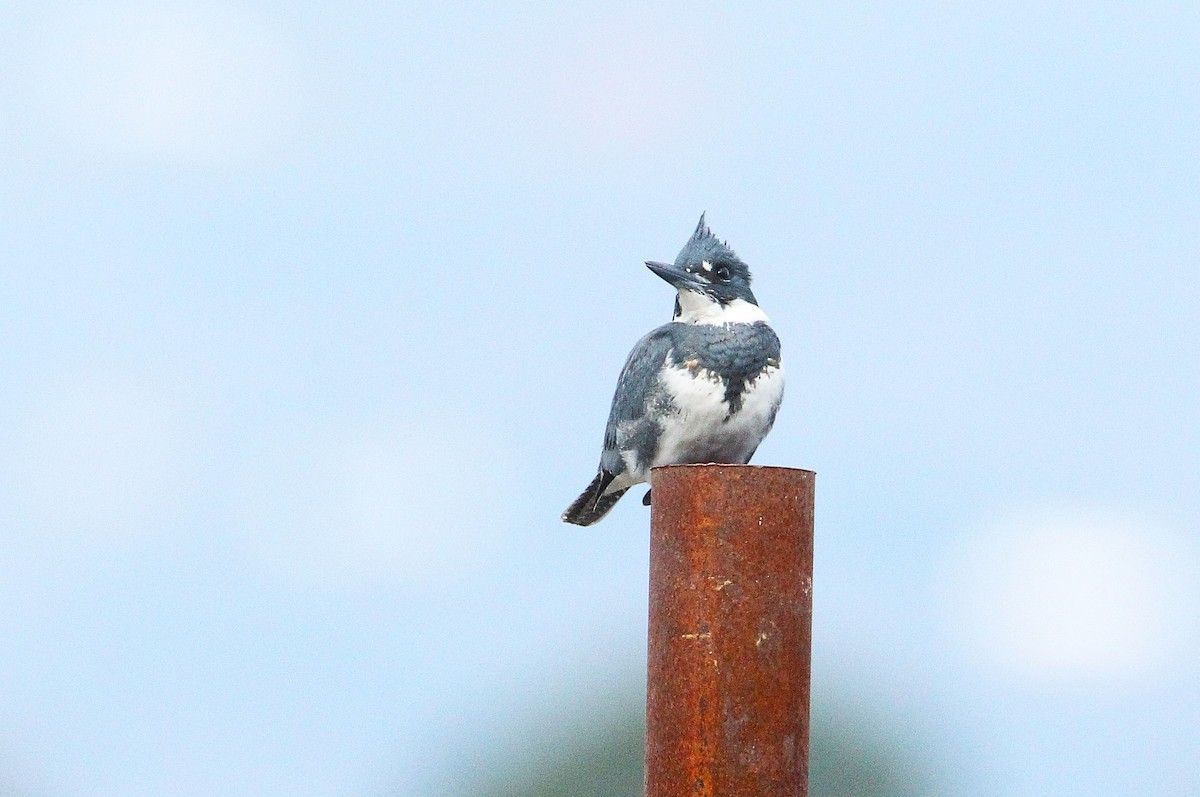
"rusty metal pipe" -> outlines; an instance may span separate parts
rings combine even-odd
[[[814,473],[805,470],[739,465],[682,465],[654,469],[651,479],[652,488],[645,797],[806,797],[808,775]]]

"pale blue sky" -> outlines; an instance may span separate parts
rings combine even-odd
[[[8,3],[0,19],[0,538],[0,784],[36,795],[453,795],[457,760],[488,761],[562,709],[597,710],[583,696],[637,689],[644,658],[647,510],[630,500],[594,529],[563,527],[557,516],[592,476],[613,382],[629,346],[670,314],[672,294],[641,262],[674,257],[701,212],[755,270],[755,291],[783,340],[790,387],[777,426],[756,460],[818,471],[815,689],[909,727],[956,795],[1179,795],[1200,793],[1199,489],[1200,9],[1183,4],[879,4],[807,9],[784,3],[555,4],[196,3]]]

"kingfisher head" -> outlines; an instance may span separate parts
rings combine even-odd
[[[748,267],[727,244],[719,240],[706,225],[703,213],[695,230],[672,264],[650,261],[645,262],[652,271],[678,290],[675,317],[701,315],[705,316],[718,315],[726,308],[740,301],[757,306],[757,302],[750,288],[751,275]]]

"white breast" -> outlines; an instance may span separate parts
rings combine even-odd
[[[741,409],[729,418],[729,405],[724,401],[725,387],[721,380],[702,370],[668,368],[663,377],[665,386],[673,397],[677,413],[665,415],[661,422],[662,432],[653,466],[712,461],[741,463],[747,461],[770,428],[774,414],[782,399],[784,380],[783,367],[768,368],[748,386],[742,396]]]

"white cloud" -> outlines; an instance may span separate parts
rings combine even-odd
[[[195,450],[194,425],[176,391],[151,378],[108,368],[57,377],[29,390],[11,412],[4,429],[0,429],[0,473],[5,505],[0,512],[7,526],[54,538],[80,540],[120,538],[144,531],[179,499]]]
[[[381,577],[425,585],[460,575],[481,562],[501,527],[507,476],[484,437],[444,422],[388,419],[357,426],[320,431],[283,445],[253,464],[242,480],[244,531],[265,559],[302,580],[317,581]]]
[[[279,36],[266,23],[243,10],[218,4],[125,2],[98,4],[55,16],[24,48],[29,52],[31,85],[25,90],[49,137],[86,154],[166,161],[213,163],[258,155],[278,141],[294,118],[296,79]]]
[[[968,539],[952,558],[945,597],[962,638],[988,666],[1032,678],[1108,679],[1143,676],[1170,662],[1197,629],[1195,549],[1148,523],[1113,512],[1087,508],[1042,510],[1010,515]]]

